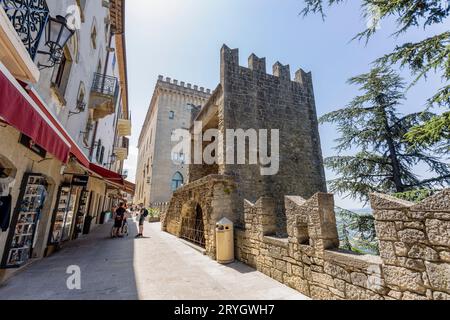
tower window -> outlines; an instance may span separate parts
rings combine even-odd
[[[93,25],[91,33],[91,43],[93,48],[96,49],[97,47],[97,32],[96,27],[97,26]]]
[[[174,119],[174,114],[175,116],[174,111],[170,111],[169,114],[169,119]]]
[[[183,177],[180,172],[176,172],[172,178],[172,181],[171,185],[172,191],[174,191],[181,187],[183,184]]]

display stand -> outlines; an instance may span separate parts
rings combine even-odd
[[[84,224],[87,211],[87,206],[89,197],[89,193],[90,192],[85,189],[84,188],[81,192],[76,219],[76,224],[74,232],[73,239],[74,239],[78,238],[83,231]]]
[[[70,240],[70,237],[73,225],[74,215],[77,197],[77,188],[73,187],[70,185],[62,185],[59,190],[58,196],[57,207],[56,205],[49,241],[49,246],[58,248],[62,242]]]
[[[21,185],[20,192],[14,212],[10,227],[7,243],[1,265],[4,268],[17,268],[22,266],[30,259],[34,245],[35,240],[35,236],[40,215],[42,209],[47,195],[47,181],[43,175],[31,173],[25,174]]]
[[[52,224],[52,228],[50,234],[49,245],[58,245],[62,239],[63,231],[66,220],[70,199],[71,186],[61,186],[59,189],[57,203]]]

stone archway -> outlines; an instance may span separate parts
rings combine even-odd
[[[186,239],[204,247],[207,255],[214,259],[216,250],[215,231],[216,222],[224,216],[234,222],[236,221],[237,211],[237,202],[236,185],[232,177],[220,175],[210,175],[183,186],[174,192],[165,215],[162,221],[162,230],[166,231],[178,237]]]
[[[205,235],[204,218],[203,211],[200,204],[194,201],[189,201],[183,205],[181,212],[181,221],[179,237],[184,239],[197,245],[205,248]]]

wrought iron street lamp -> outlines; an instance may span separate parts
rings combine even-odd
[[[72,115],[76,115],[81,113],[85,111],[86,105],[86,101],[85,103],[82,99],[78,99],[76,105],[77,112],[71,111],[69,111],[69,113],[68,117],[71,117]]]
[[[50,17],[47,23],[45,35],[45,44],[48,48],[48,52],[46,51],[39,51],[39,53],[49,55],[49,59],[50,65],[45,65],[39,64],[40,67],[45,68],[51,68],[56,64],[60,63],[62,59],[64,54],[63,49],[66,44],[69,40],[74,34],[75,30],[69,27],[68,23],[66,18],[58,14],[55,18]]]

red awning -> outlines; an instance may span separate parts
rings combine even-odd
[[[49,118],[54,126],[63,137],[69,142],[70,146],[70,153],[75,156],[80,163],[84,166],[88,168],[90,163],[89,159],[87,157],[83,152],[78,145],[69,134],[62,126],[57,119],[54,118],[51,113],[46,107],[44,103],[34,89],[26,89],[27,92],[32,99]]]
[[[69,153],[75,156],[78,162],[87,169],[107,180],[121,187],[124,187],[124,180],[122,176],[117,173],[92,163],[90,161],[78,145],[69,134],[47,108],[43,100],[39,96],[34,89],[29,89],[25,83],[19,83],[0,62],[0,116],[10,125],[31,138],[37,144],[43,148],[65,164],[68,161]]]
[[[124,181],[122,176],[117,173],[92,163],[89,164],[89,169],[107,180],[119,185],[122,186],[124,185]]]
[[[0,62],[0,115],[7,123],[32,139],[35,143],[43,148],[59,160],[65,164],[68,160],[70,149],[70,144],[59,131],[51,120],[54,117],[49,118],[20,85],[4,66]]]

